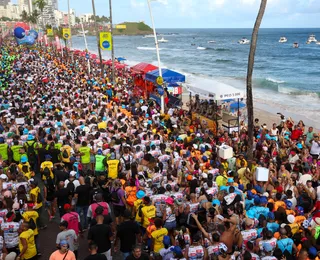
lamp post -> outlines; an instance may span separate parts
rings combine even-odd
[[[99,57],[100,62],[101,76],[102,77],[104,77],[103,66],[102,60],[102,56],[100,46],[99,32],[97,27],[96,18],[95,4],[94,0],[92,0],[92,6],[94,18],[94,25],[96,33],[97,44]]]
[[[113,86],[115,83],[115,74],[114,53],[113,35],[113,26],[112,9],[112,0],[109,0],[110,19],[110,26],[111,38],[111,42],[112,50],[111,48],[112,65],[112,76]]]
[[[88,47],[85,33],[82,21],[81,23],[81,26],[84,39],[85,47],[87,51],[88,49]],[[88,72],[90,75],[90,59],[87,59]]]
[[[149,11],[151,19],[153,30],[155,42],[157,56],[159,71],[159,76],[162,77],[162,73],[160,57],[159,48],[159,44],[157,39],[156,28],[155,30],[154,20],[151,7],[150,0],[147,0],[148,4]],[[165,96],[161,95],[161,113],[164,113],[164,97]]]
[[[71,26],[71,22],[70,7],[70,0],[68,0],[68,25],[70,33],[70,41],[69,39],[70,46],[70,50],[71,52],[72,44],[72,37]],[[73,63],[73,53],[71,53],[71,58]]]

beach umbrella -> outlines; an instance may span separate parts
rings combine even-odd
[[[223,102],[227,102],[226,103],[234,101],[234,99],[225,99],[227,100],[223,100]]]
[[[129,65],[125,64],[121,64],[119,63],[115,65],[116,69],[122,69],[126,67],[127,66]]]
[[[90,58],[93,59],[97,59],[97,55],[95,54],[90,54]]]
[[[231,103],[230,106],[231,109],[237,109],[239,106],[239,108],[243,108],[246,107],[246,104],[242,102],[237,103],[239,102],[237,102],[233,102],[235,103]]]

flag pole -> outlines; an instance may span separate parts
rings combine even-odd
[[[159,76],[162,77],[162,73],[160,57],[159,48],[159,44],[157,38],[156,30],[155,27],[154,20],[151,7],[150,0],[147,0],[148,4],[149,11],[151,19],[153,30],[153,31],[155,42],[157,56],[159,71]],[[161,95],[161,113],[164,113],[164,95]]]
[[[81,21],[81,26],[84,39],[85,45],[86,50],[88,51],[88,47],[86,37],[86,35],[84,29],[83,24]],[[88,66],[87,64],[88,68],[88,72],[90,75],[90,69],[91,71],[90,66],[90,61],[88,58],[87,60]]]

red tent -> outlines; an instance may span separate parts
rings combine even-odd
[[[152,71],[156,69],[157,69],[159,68],[151,64],[145,63],[140,63],[132,67],[131,68],[132,72],[135,73],[142,74],[146,74],[148,72]]]
[[[127,66],[129,66],[127,64],[123,64],[117,63],[116,65],[115,63],[115,68],[118,69],[122,69],[126,67]]]

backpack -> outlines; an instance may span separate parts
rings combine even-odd
[[[33,218],[30,218],[29,223],[28,221],[29,227],[30,229],[35,230],[37,227],[35,221],[34,222]]]
[[[130,159],[126,160],[123,155],[122,158],[124,160],[125,168],[126,171],[130,170],[131,166],[131,158],[129,154],[129,158]]]
[[[47,167],[46,166],[43,170],[43,175],[47,177],[50,176],[50,172],[51,173],[49,168]]]
[[[110,195],[110,201],[113,203],[119,203],[120,201],[120,197],[119,199],[118,193],[117,193],[120,188],[117,189],[112,191]]]
[[[66,148],[65,148],[62,153],[62,158],[65,159],[69,159],[69,154]]]
[[[43,198],[40,190],[37,197],[37,202],[36,200],[37,204],[38,204],[43,202]]]
[[[27,150],[27,155],[28,159],[31,164],[34,163],[35,163],[36,159],[36,155],[35,153],[34,146],[35,142],[33,142],[30,146],[28,142],[26,142]]]
[[[67,185],[67,189],[69,190],[69,194],[72,195],[74,194],[75,190],[75,186],[73,182],[74,181],[70,181],[69,179],[69,183]]]

